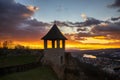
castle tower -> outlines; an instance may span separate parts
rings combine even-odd
[[[50,65],[53,69],[59,76],[58,77],[62,78],[63,77],[64,67],[63,67],[65,63],[65,40],[66,40],[68,39],[64,36],[63,35],[58,28],[56,24],[54,24],[47,34],[41,39],[44,40],[44,59],[43,59],[45,64],[46,64]],[[48,48],[48,41],[51,41],[52,48]]]

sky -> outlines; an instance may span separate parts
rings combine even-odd
[[[49,30],[55,22],[58,26],[58,27],[61,31],[68,39],[66,43],[66,47],[68,48],[83,49],[93,49],[114,48],[120,48],[120,0],[0,0],[0,45],[2,48],[3,43],[7,41],[9,44],[9,46],[14,46],[19,44],[24,46],[28,46],[32,48],[43,48],[43,42],[41,39]]]
[[[109,5],[113,3],[115,1],[113,0],[98,0],[100,1],[96,0],[16,0],[16,1],[26,5],[33,5],[39,7],[39,10],[34,14],[34,18],[36,18],[41,21],[50,22],[54,20],[66,21],[70,21],[74,22],[79,21],[77,22],[82,21],[83,21],[80,15],[84,13],[88,16],[97,18],[98,19],[108,19],[106,18],[112,17],[119,16],[119,12],[118,14],[113,8],[112,10],[107,7]],[[98,15],[99,13],[99,17]]]

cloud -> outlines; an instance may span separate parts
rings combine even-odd
[[[28,20],[24,21],[24,24],[26,24],[30,26],[30,27],[34,27],[32,26],[37,27],[41,27],[39,26],[43,27],[48,26],[50,25],[47,23],[41,22],[43,21],[39,21],[36,19],[30,19],[32,20]]]
[[[5,31],[9,32],[11,30],[15,29],[16,27],[17,26],[25,20],[31,17],[34,13],[34,12],[30,10],[25,6],[21,4],[17,3],[13,0],[0,0],[0,31]],[[25,16],[26,15],[28,16]]]
[[[62,21],[56,21],[56,23],[58,26],[62,26],[60,28],[63,32],[66,31],[64,32],[70,31],[67,33],[65,33],[65,36],[70,40],[72,40],[80,42],[87,40],[89,38],[94,38],[94,39],[99,41],[102,40],[100,41],[105,41],[106,45],[107,44],[110,42],[119,42],[120,40],[120,35],[117,34],[120,34],[120,25],[119,27],[120,23],[120,17],[113,17],[109,19],[111,21],[102,21],[91,17],[87,17],[85,14],[85,19],[87,19],[83,22],[73,22],[75,23],[66,21],[60,22]]]
[[[39,9],[38,7],[30,5],[31,6],[27,6],[27,10],[28,9],[33,12],[34,12]]]
[[[77,29],[78,33],[80,31],[88,31],[88,28],[84,27],[79,28]]]
[[[84,22],[81,22],[81,26],[89,26],[99,24],[103,21],[100,21],[100,20],[90,17],[89,18],[86,14],[82,13],[84,14],[81,14],[81,16],[84,20]]]
[[[106,23],[101,23],[101,24],[94,26],[92,29],[96,31],[105,32],[116,32],[120,31],[120,26],[114,23],[108,23],[110,24]]]
[[[88,17],[84,14],[82,14],[82,18],[83,16],[86,20],[83,22],[76,22],[72,23],[74,22],[64,21],[55,21],[56,24],[60,27],[61,31],[65,34],[68,39],[73,40],[73,39],[76,40],[85,40],[86,37],[92,37],[101,35],[99,34],[92,34],[94,33],[90,32],[90,30],[93,26],[103,23],[101,22],[105,22],[91,17]],[[52,23],[54,23],[53,21]]]
[[[86,25],[86,21],[82,22],[74,22],[76,23],[65,21],[56,21],[56,23],[60,29],[65,35],[68,39],[73,40],[86,40],[86,38],[90,37],[94,37],[98,39],[98,38],[101,39],[101,37],[98,36],[102,36],[103,39],[104,36],[104,39],[108,39],[119,40],[120,38],[119,38],[120,36],[118,35],[116,35],[120,32],[120,28],[119,26],[120,22],[119,21],[115,22],[108,22],[99,20],[92,18],[88,18],[88,21],[92,22]],[[35,18],[34,20],[25,22],[26,23],[28,23],[26,24],[30,26],[25,29],[28,30],[30,29],[30,31],[34,30],[34,28],[38,30],[39,30],[39,34],[43,34],[43,30],[44,31],[46,31],[45,27],[51,26],[51,24],[37,21]],[[36,27],[31,27],[34,26]],[[38,27],[41,26],[43,27]],[[118,18],[117,16],[116,18]],[[38,32],[37,30],[36,32]],[[41,31],[42,33],[40,33]],[[111,19],[112,21],[112,18]]]
[[[120,12],[120,0],[115,0],[115,2],[113,4],[109,5],[108,6],[108,7],[113,8],[118,8],[118,12]]]
[[[56,23],[57,25],[62,27],[63,26],[70,26],[74,23],[70,22],[62,21],[55,20],[55,21],[51,23]]]
[[[120,7],[120,0],[115,0],[115,2],[114,3],[109,6],[111,7]]]
[[[116,23],[102,23],[102,24],[94,26],[91,30],[91,32],[93,32],[95,34],[99,33],[100,34],[107,37],[107,39],[119,40],[120,38],[120,34],[119,36],[120,32],[120,26]]]
[[[110,19],[113,21],[116,21],[120,20],[120,17],[115,17]]]
[[[91,17],[87,17],[87,20],[81,24],[84,26],[88,26],[100,24],[102,21],[96,19]]]
[[[86,14],[82,13],[81,16],[86,22],[87,18]]]
[[[62,26],[75,27],[82,27],[86,26],[89,27],[87,26],[91,27],[91,25],[96,25],[102,23],[100,22],[104,22],[102,21],[91,17],[87,17],[87,15],[85,19],[87,19],[83,22],[75,22],[75,23],[67,21],[55,21],[55,22],[58,26]],[[53,21],[52,23],[54,23]]]
[[[92,23],[85,25],[86,23],[86,21],[82,22],[84,23],[84,26],[80,27],[77,28],[77,33],[75,35],[77,40],[81,39],[79,40],[83,39],[84,40],[89,37],[94,37],[92,38],[96,37],[94,38],[101,36],[102,36],[102,39],[104,36],[104,39],[113,40],[120,40],[120,35],[117,34],[120,34],[120,25],[119,27],[120,23],[120,20],[119,22],[120,17],[114,17],[116,18],[111,18],[111,21],[113,22],[108,21],[110,22],[106,21],[95,20],[95,21],[94,23],[94,18],[88,20],[93,21]],[[89,25],[91,27],[85,27]],[[99,22],[96,22],[97,21]]]
[[[30,19],[32,20],[27,20],[23,22],[18,26],[17,26],[13,29],[10,31],[9,32],[9,33],[4,31],[2,32],[1,37],[1,38],[6,39],[10,39],[23,41],[27,41],[31,40],[32,42],[32,40],[35,41],[40,40],[40,39],[46,32],[47,30],[48,32],[47,27],[50,27],[50,24],[42,22],[43,21],[39,21],[35,19]]]
[[[90,33],[83,33],[81,32],[77,34],[78,36],[83,37],[91,37],[96,36]]]
[[[7,39],[22,40],[30,40],[32,37],[32,40],[37,39],[41,40],[40,39],[40,38],[46,29],[45,28],[46,25],[49,25],[41,21],[39,21],[35,19],[31,19],[31,18],[34,14],[37,9],[38,11],[38,8],[34,6],[26,6],[22,4],[14,2],[16,1],[14,0],[0,0],[0,39],[4,40]]]

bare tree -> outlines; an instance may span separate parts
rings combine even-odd
[[[3,48],[8,48],[8,41],[4,41],[3,44]]]
[[[10,40],[8,41],[4,41],[3,44],[3,48],[11,48],[12,47],[12,43],[14,43]]]

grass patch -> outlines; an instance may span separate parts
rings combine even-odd
[[[8,56],[4,58],[0,58],[0,67],[5,67],[10,66],[23,64],[30,63],[36,61],[36,60],[38,56],[30,55],[20,55],[18,56]]]
[[[40,67],[38,68],[24,72],[21,72],[8,75],[1,77],[0,76],[0,80],[58,80],[56,75],[52,70],[51,68],[47,67]]]

